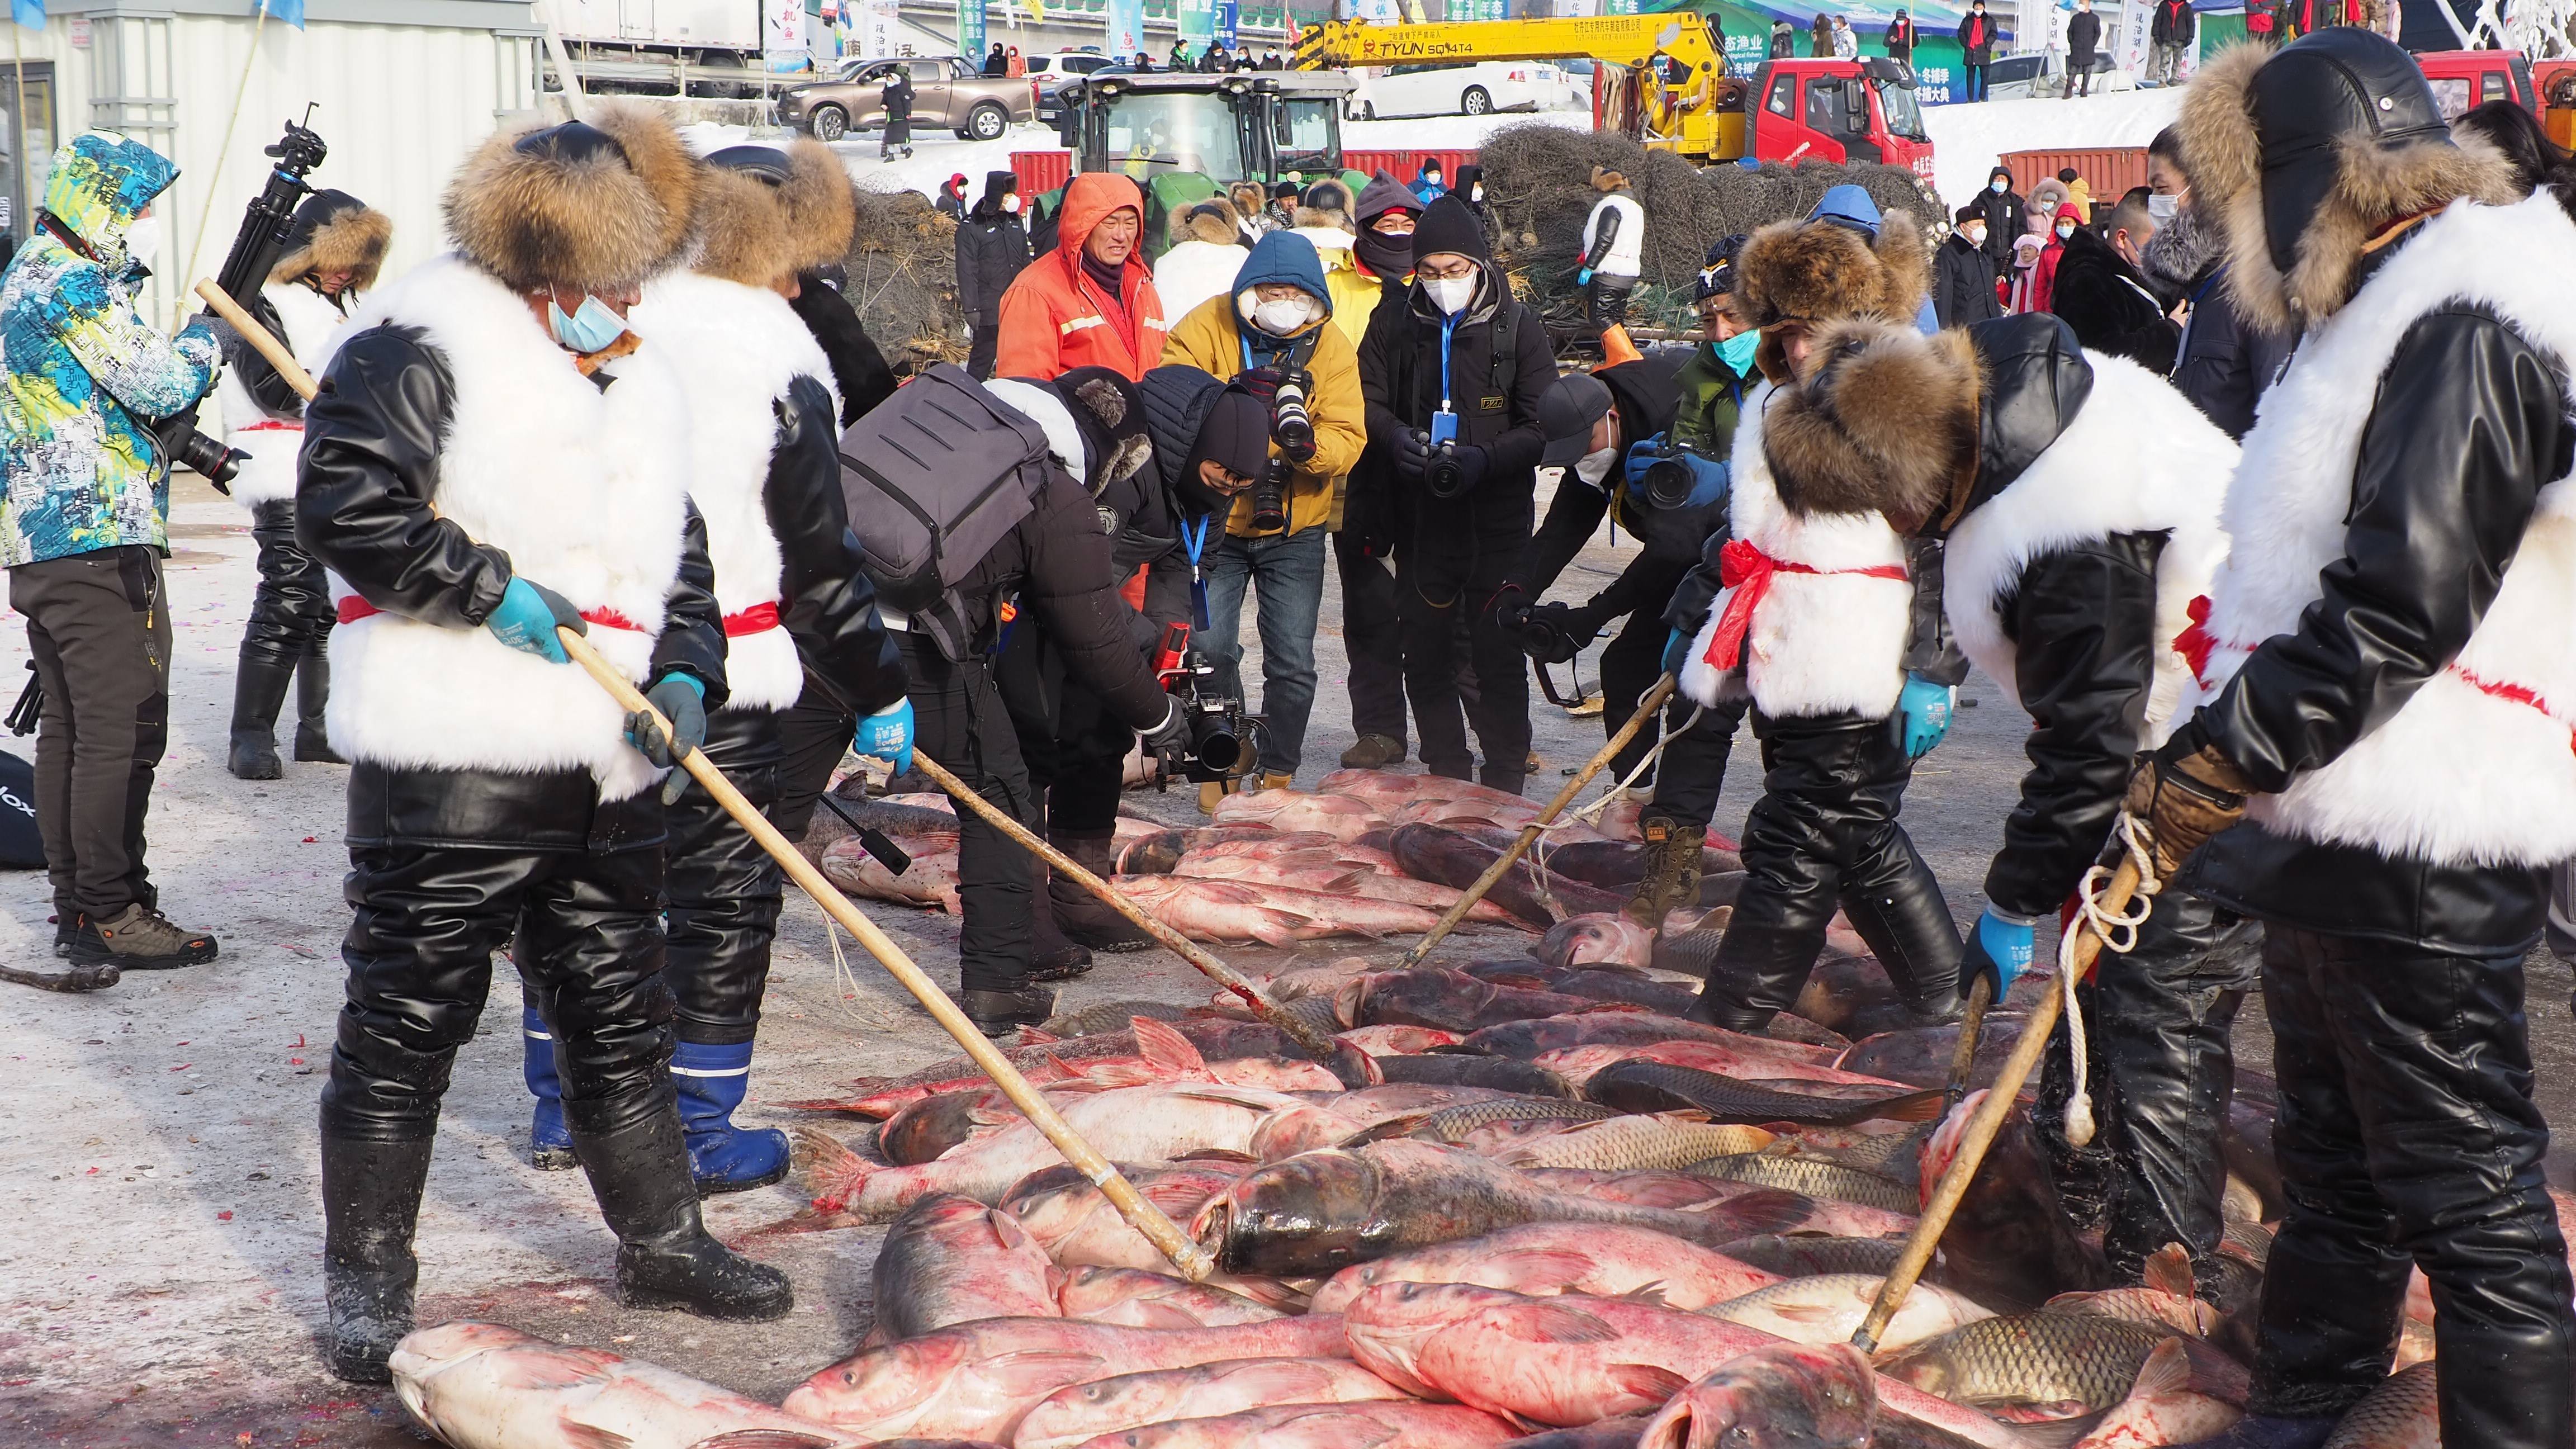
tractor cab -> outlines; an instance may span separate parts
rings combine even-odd
[[[1341,116],[1353,83],[1346,74],[1285,71],[1218,74],[1156,72],[1096,74],[1079,83],[1079,94],[1066,97],[1066,129],[1076,172],[1115,171],[1135,179],[1147,195],[1146,244],[1149,257],[1161,253],[1171,212],[1217,195],[1232,181],[1309,180],[1342,176]],[[1042,202],[1043,211],[1052,215],[1056,196]]]

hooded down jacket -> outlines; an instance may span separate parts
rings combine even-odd
[[[1022,270],[1001,299],[996,376],[1049,379],[1080,366],[1104,366],[1135,380],[1159,361],[1167,326],[1161,301],[1141,252],[1142,195],[1134,182],[1115,174],[1093,172],[1076,176],[1067,188],[1059,215],[1057,247]],[[1119,209],[1133,210],[1140,219],[1140,246],[1123,264],[1118,298],[1108,297],[1083,266],[1083,245],[1103,219]]]

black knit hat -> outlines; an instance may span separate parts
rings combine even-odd
[[[1707,253],[1704,267],[1696,276],[1694,286],[1694,301],[1702,301],[1731,292],[1734,284],[1735,260],[1748,239],[1745,234],[1729,234],[1712,245]]]
[[[1235,475],[1257,478],[1266,470],[1269,454],[1270,430],[1269,410],[1262,400],[1240,387],[1229,385],[1211,404],[1188,459],[1188,476],[1195,481],[1200,462],[1213,460]]]
[[[1413,253],[1417,260],[1435,253],[1449,253],[1467,256],[1481,262],[1491,261],[1483,227],[1465,202],[1450,193],[1435,200],[1422,212],[1413,236]]]

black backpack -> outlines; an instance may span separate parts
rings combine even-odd
[[[851,529],[862,549],[864,567],[885,608],[902,613],[952,661],[970,657],[974,623],[954,590],[1031,512],[1053,466],[1042,426],[987,392],[955,365],[940,364],[914,379],[844,432],[839,443],[843,490]]]
[[[34,768],[28,761],[8,752],[0,752],[0,868],[20,869],[41,868],[47,864],[35,814],[34,797]]]

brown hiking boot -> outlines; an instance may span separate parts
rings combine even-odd
[[[1658,930],[1669,911],[1696,903],[1701,876],[1701,857],[1706,835],[1705,827],[1683,825],[1664,815],[1644,815],[1639,822],[1640,835],[1646,846],[1646,870],[1634,896],[1622,910],[1629,919],[1650,930]]]
[[[1382,769],[1401,762],[1406,758],[1407,746],[1402,739],[1381,734],[1362,734],[1356,743],[1341,754],[1340,763],[1345,769]]]
[[[71,946],[70,959],[80,965],[111,964],[124,971],[171,969],[214,961],[219,951],[212,935],[185,931],[157,912],[136,902],[109,919],[85,916]]]

